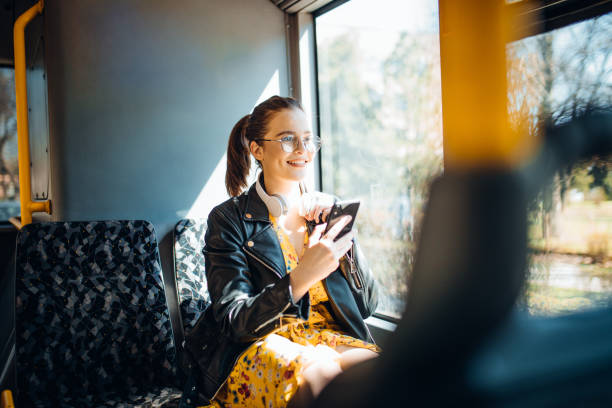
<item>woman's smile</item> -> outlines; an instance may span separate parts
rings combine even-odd
[[[309,162],[308,160],[302,159],[296,159],[298,160],[293,160],[287,161],[288,164],[293,167],[299,168],[303,168],[307,166]]]

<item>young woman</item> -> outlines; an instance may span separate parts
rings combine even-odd
[[[378,350],[364,321],[376,308],[377,299],[374,281],[351,232],[335,240],[340,230],[351,219],[347,215],[324,235],[324,224],[315,225],[329,209],[330,203],[314,200],[305,213],[301,184],[320,146],[320,140],[312,134],[305,114],[296,100],[275,96],[263,102],[236,124],[231,133],[228,145],[226,187],[232,198],[213,209],[209,216],[205,247],[206,273],[212,304],[188,338],[189,348],[198,361],[200,392],[216,406],[233,407],[264,407],[307,406],[330,380],[351,365],[377,356]],[[262,170],[257,182],[244,193],[252,155]]]

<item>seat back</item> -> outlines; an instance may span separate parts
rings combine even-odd
[[[210,302],[205,273],[205,264],[203,252],[206,224],[205,220],[183,219],[176,224],[174,231],[174,258],[178,297],[183,325],[186,332],[194,326],[200,316],[207,308]]]
[[[102,221],[98,222],[58,222],[29,224],[20,231],[17,240],[16,263],[16,323],[18,400],[20,405],[59,406],[71,401],[93,400],[110,393],[115,396],[139,394],[153,386],[176,385],[176,353],[162,278],[158,248],[153,226],[147,221]]]

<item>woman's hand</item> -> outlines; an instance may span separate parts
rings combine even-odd
[[[333,196],[319,192],[303,194],[300,213],[307,221],[313,221],[317,223],[322,222],[327,219],[328,216],[334,201]]]
[[[353,232],[351,231],[335,241],[334,240],[344,226],[350,222],[351,217],[347,215],[340,218],[328,232],[322,236],[326,224],[317,225],[314,229],[309,239],[308,246],[301,258],[299,264],[290,274],[290,282],[294,301],[301,299],[308,290],[317,282],[325,278],[331,273],[337,269],[339,265],[339,259],[352,247]]]

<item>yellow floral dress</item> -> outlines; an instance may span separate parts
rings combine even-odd
[[[311,306],[308,322],[295,321],[282,325],[280,329],[253,343],[238,359],[232,371],[210,406],[231,408],[246,407],[285,407],[302,383],[302,370],[305,363],[318,359],[335,359],[339,356],[333,349],[340,345],[365,348],[380,353],[378,346],[360,340],[343,333],[341,328],[334,321],[324,302],[329,300],[321,281],[309,290]],[[278,237],[284,257],[288,274],[298,265],[297,253],[286,234],[278,224],[276,218],[270,215],[270,219]],[[305,243],[309,240],[306,233]]]

